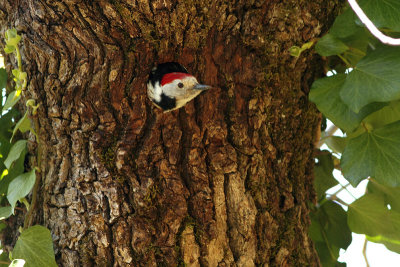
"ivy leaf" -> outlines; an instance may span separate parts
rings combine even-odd
[[[342,54],[344,52],[350,48],[345,44],[342,41],[331,34],[327,34],[321,38],[317,43],[315,48],[317,53],[321,55],[322,56],[329,56]]]
[[[18,102],[21,97],[21,90],[15,90],[11,92],[7,98],[5,105],[3,107],[3,112],[10,108],[11,108]]]
[[[20,157],[22,153],[25,149],[26,148],[27,140],[19,140],[12,146],[5,161],[4,160],[4,165],[8,168],[6,169],[10,169],[12,163]]]
[[[400,212],[400,187],[392,187],[383,185],[378,183],[374,180],[370,179],[368,183],[368,192],[382,196],[386,205],[389,204],[391,208],[391,210],[396,210],[394,211]]]
[[[0,118],[0,126],[1,124],[0,131],[0,154],[4,156],[7,155],[11,147],[11,143],[9,141],[11,137],[9,130],[12,126],[14,124],[13,121],[13,112],[8,112],[1,117]],[[0,162],[4,162],[5,158],[0,158]]]
[[[16,49],[16,47],[12,45],[8,45],[8,43],[4,48],[5,53],[8,54],[13,53]]]
[[[8,189],[7,198],[13,209],[14,209],[16,202],[20,199],[26,196],[32,189],[36,179],[35,169],[32,169],[30,172],[24,173],[12,180],[8,187]]]
[[[328,245],[324,242],[314,242],[314,245],[318,254],[318,256],[320,260],[321,266],[328,267],[336,267],[337,259],[339,255],[340,248],[334,246],[328,247]]]
[[[26,262],[26,267],[35,266],[49,266],[47,267],[57,266],[55,259],[52,240],[50,232],[47,228],[39,225],[36,225],[24,230],[17,241],[12,253],[13,258],[23,258]]]
[[[334,152],[337,153],[343,153],[347,143],[347,138],[336,136],[329,136],[324,139],[325,144]]]
[[[12,208],[11,206],[8,206],[4,207],[0,207],[0,220],[2,220],[8,218],[10,215],[11,217],[12,212]]]
[[[398,10],[400,10],[400,2],[396,0],[387,0],[383,1],[369,0],[358,0],[359,4],[362,9],[366,14],[373,22],[375,26],[380,27],[386,27],[399,32],[400,30],[400,18],[398,15]],[[343,38],[352,35],[362,24],[358,18],[349,6],[343,13],[336,18],[334,23],[329,32],[333,34],[337,37]]]
[[[317,157],[318,161],[315,166],[314,171],[314,175],[315,177],[314,182],[314,186],[317,193],[317,198],[320,199],[325,196],[325,192],[330,188],[338,184],[338,183],[332,174],[334,167],[332,156],[330,153],[326,155],[321,155]],[[322,152],[328,152],[326,150]]]
[[[363,121],[366,123],[370,124],[374,128],[378,128],[383,126],[400,120],[400,101],[394,101],[392,102],[391,102],[386,106],[379,110],[367,116]]]
[[[386,0],[382,1],[370,0],[360,0],[359,3],[360,6],[366,14],[373,22],[378,28],[386,27],[395,31],[400,31],[400,18],[399,14],[400,6],[400,1],[396,0]]]
[[[396,122],[362,134],[349,140],[341,159],[341,166],[344,177],[354,186],[355,186],[362,180],[370,176],[376,179],[377,182],[386,185],[395,186],[400,185],[400,177],[399,173],[400,167],[400,122]]]
[[[12,72],[14,79],[13,79],[16,83],[16,89],[17,91],[21,90],[26,87],[27,79],[27,73],[25,72],[23,72],[18,69],[13,69]]]
[[[376,236],[374,237],[366,236],[368,241],[384,244],[386,248],[397,253],[400,253],[400,240],[395,240],[387,238],[383,236]]]
[[[13,131],[13,133],[11,139],[11,141],[18,130],[22,132],[23,133],[29,130],[31,130],[31,122],[28,116],[28,111],[26,111],[24,115],[17,123]]]
[[[16,29],[14,28],[12,29],[8,29],[5,33],[6,44],[9,45],[17,46],[21,39],[21,38],[20,34],[19,36]]]
[[[350,245],[352,239],[350,230],[347,224],[347,214],[340,205],[337,204],[332,201],[328,201],[321,207],[325,217],[325,221],[324,230],[326,233],[327,238],[329,242],[338,247],[345,249]]]
[[[358,113],[353,112],[342,100],[339,94],[346,78],[346,74],[338,74],[336,75],[316,80],[312,85],[309,97],[311,101],[315,103],[320,111],[337,126],[347,132],[351,132],[358,127],[364,117],[381,107],[379,104],[373,103],[367,106]]]
[[[372,237],[381,235],[387,238],[399,241],[400,239],[400,213],[392,210],[388,210],[385,204],[382,196],[375,194],[368,193],[349,205],[348,214],[348,224],[351,230],[356,233],[365,234]]]
[[[379,43],[366,28],[362,27],[358,27],[354,33],[350,36],[340,39],[350,48],[341,55],[348,61],[351,66],[356,66],[359,61],[367,54],[368,47],[372,46],[377,47]],[[346,70],[349,68],[347,66]]]
[[[9,267],[9,266],[8,262],[10,261],[8,253],[3,250],[1,246],[0,247],[0,267]]]
[[[8,172],[0,181],[0,195],[6,195],[8,190],[9,185],[12,180],[24,172],[24,165],[26,149],[21,156],[14,162],[13,166]],[[8,139],[6,143],[9,143]]]
[[[313,240],[320,259],[324,266],[335,266],[339,253],[340,248],[346,249],[351,242],[351,232],[347,224],[347,214],[340,206],[332,201],[327,201],[317,209],[317,211],[311,214],[311,225],[309,230],[309,234],[312,239]]]
[[[7,81],[7,76],[8,78],[6,70],[4,68],[0,68],[0,90],[6,87]]]
[[[358,18],[349,6],[343,13],[336,17],[334,23],[330,29],[329,33],[336,37],[340,38],[344,38],[352,35],[358,30],[363,27],[361,26],[363,25],[358,25],[356,22]]]
[[[347,77],[340,92],[341,99],[355,112],[358,113],[361,109],[363,107],[372,102],[385,102],[400,99],[400,48],[394,47],[382,46],[367,54],[364,58],[360,60],[356,66]]]

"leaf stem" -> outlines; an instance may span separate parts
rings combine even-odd
[[[367,245],[368,241],[366,237],[365,236],[364,246],[363,244],[363,249],[362,253],[366,264],[366,267],[370,267],[367,257],[366,252]]]
[[[353,67],[346,58],[340,55],[337,56],[349,67]]]
[[[22,60],[20,51],[18,46],[16,46],[17,62],[19,71],[22,71]]]
[[[324,144],[324,140],[328,138],[329,137],[333,136],[335,132],[339,129],[336,125],[332,125],[326,132],[326,136],[325,136],[322,138],[320,140],[317,145],[317,148],[319,148]]]
[[[38,145],[37,150],[37,162],[36,162],[38,167],[35,167],[36,171],[36,179],[32,192],[31,208],[28,211],[25,218],[24,223],[24,230],[32,225],[33,217],[33,211],[35,210],[37,202],[37,197],[39,186],[41,179],[41,174],[40,170],[41,162],[41,144],[39,140],[39,137],[37,133],[39,132],[39,122],[37,112],[36,114],[32,116],[32,118],[34,122],[35,133],[37,145]]]
[[[338,202],[338,203],[347,207],[350,205],[339,198],[337,196],[333,195],[334,196],[331,196],[327,199],[331,199],[330,200]]]

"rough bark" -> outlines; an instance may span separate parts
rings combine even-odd
[[[307,99],[310,84],[320,68],[313,53],[306,50],[300,58],[291,57],[287,50],[294,45],[301,45],[320,35],[332,21],[338,1],[326,0],[304,1],[170,1],[71,1],[3,0],[0,4],[1,33],[10,27],[16,27],[23,37],[23,62],[29,77],[28,90],[24,92],[24,99],[35,98],[41,105],[39,111],[41,149],[41,183],[35,221],[51,229],[58,263],[63,266],[173,266],[186,264],[190,266],[297,266],[320,265],[307,233],[309,224],[308,203],[315,199],[312,185],[313,149],[318,123],[317,110]],[[176,60],[186,66],[201,82],[216,86],[179,110],[164,114],[147,100],[145,82],[154,63]]]

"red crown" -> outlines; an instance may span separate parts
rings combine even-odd
[[[187,77],[193,77],[193,76],[187,73],[176,72],[172,72],[172,73],[165,74],[162,78],[161,82],[161,86],[165,86],[164,85],[169,83],[177,79],[183,79]]]

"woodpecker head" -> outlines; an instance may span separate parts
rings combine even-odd
[[[203,91],[211,88],[211,86],[199,84],[196,78],[187,72],[187,71],[181,64],[174,62],[166,62],[168,63],[163,63],[152,69],[149,75],[149,79],[147,85],[147,91],[149,99],[158,107],[162,109],[166,112],[177,109],[183,106],[198,95]]]

